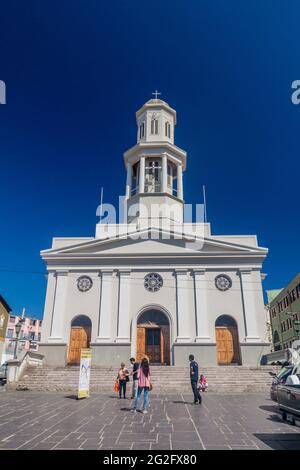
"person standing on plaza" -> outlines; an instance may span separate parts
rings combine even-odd
[[[197,387],[199,376],[199,368],[198,364],[195,360],[194,355],[190,354],[192,355],[189,355],[190,367],[190,374],[191,386],[193,391],[194,397],[194,404],[201,404],[202,399],[200,393],[199,389]]]
[[[132,375],[133,382],[132,385],[132,390],[131,399],[135,399],[137,395],[138,387],[138,375],[137,377],[138,370],[140,366],[138,362],[136,362],[135,358],[131,357],[130,359],[130,363],[131,363],[133,367],[131,375]]]
[[[121,363],[121,366],[118,372],[118,376],[117,376],[119,383],[119,397],[121,400],[122,394],[122,389],[123,391],[123,398],[126,399],[126,385],[129,380],[129,372],[125,365],[125,363]]]
[[[139,407],[140,400],[141,398],[142,392],[144,393],[143,414],[148,413],[149,393],[152,389],[150,370],[148,358],[144,358],[141,363],[141,365],[137,372],[138,382],[138,390],[137,395],[135,399],[132,411],[136,412]]]

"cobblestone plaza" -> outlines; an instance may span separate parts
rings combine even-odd
[[[73,396],[66,393],[20,392],[0,392],[0,449],[51,449],[55,450],[62,449],[82,450],[87,449],[118,450],[150,450],[269,449],[287,450],[300,449],[300,429],[282,421],[276,404],[263,394],[253,394],[223,395],[210,393],[203,394],[203,405],[193,405],[191,395],[151,395],[149,414],[145,415],[138,413],[134,414],[130,412],[130,400],[121,400],[112,394],[92,394],[90,398],[79,401]]]

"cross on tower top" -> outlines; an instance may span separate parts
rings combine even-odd
[[[154,90],[156,91],[151,94],[154,95],[155,95],[155,99],[158,99],[158,95],[161,95],[161,93],[156,90]]]

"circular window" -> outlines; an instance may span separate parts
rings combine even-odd
[[[146,275],[144,279],[144,288],[150,292],[157,292],[163,285],[163,280],[161,276],[159,274],[155,273],[150,273]]]
[[[82,292],[85,292],[91,289],[93,283],[91,278],[87,276],[82,276],[77,279],[77,285],[78,289]]]
[[[217,288],[221,291],[225,291],[231,288],[232,284],[232,282],[229,276],[225,275],[221,274],[223,275],[218,275],[215,279],[215,284]]]

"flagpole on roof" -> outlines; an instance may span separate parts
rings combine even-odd
[[[203,193],[204,209],[204,222],[207,223],[207,216],[206,201],[206,194],[205,185],[203,185]]]
[[[101,187],[101,191],[100,206],[100,225],[102,221],[102,217],[103,201],[103,187]]]

